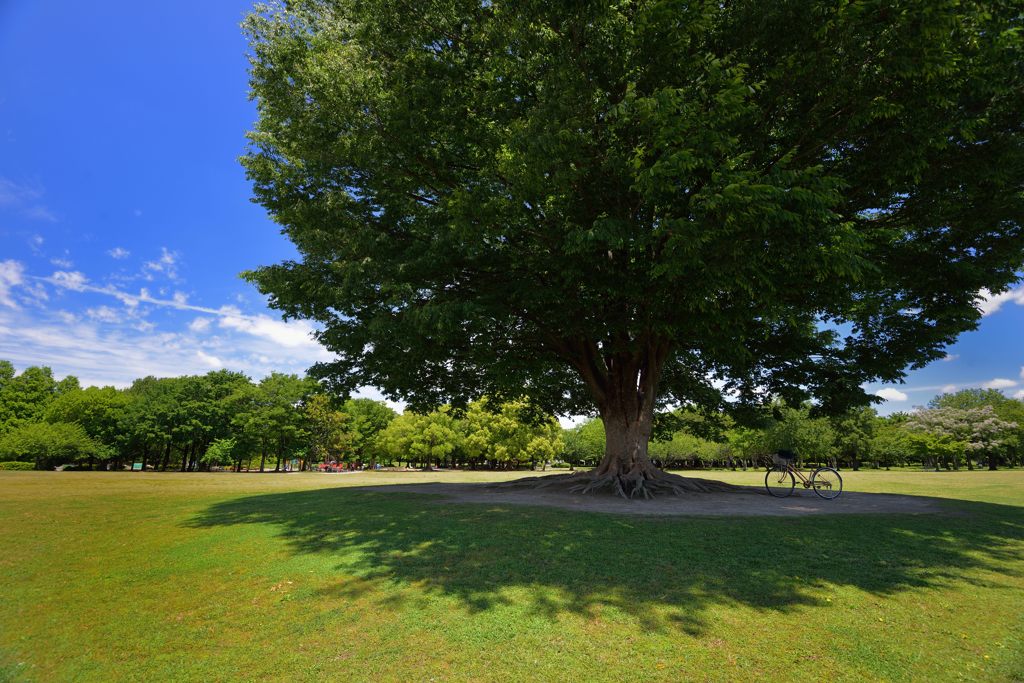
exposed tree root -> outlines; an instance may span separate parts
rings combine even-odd
[[[557,488],[566,490],[571,493],[580,493],[584,494],[606,490],[625,499],[650,499],[655,495],[663,493],[678,495],[686,493],[735,492],[751,492],[750,488],[707,479],[686,477],[662,471],[649,464],[638,464],[625,471],[615,468],[599,468],[591,471],[531,477],[495,484],[499,488]]]

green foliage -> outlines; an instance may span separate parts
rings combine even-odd
[[[342,410],[348,419],[346,428],[349,447],[354,458],[366,462],[375,460],[383,455],[378,435],[397,417],[395,411],[382,402],[363,398],[345,400]]]
[[[54,399],[78,388],[78,380],[71,375],[60,382],[55,380],[49,367],[28,367],[21,374],[16,374],[13,365],[8,361],[0,361],[0,436],[19,426],[40,419]]]
[[[425,415],[413,413],[408,411],[397,417],[380,435],[380,442],[383,449],[395,461],[415,461],[430,466],[435,464],[440,465],[461,445],[461,434],[457,431],[455,420],[449,407],[444,407]]]
[[[419,414],[408,411],[394,419],[380,435],[381,448],[392,460],[423,463],[427,465],[466,462],[475,466],[514,467],[522,463],[545,464],[560,456],[563,451],[561,429],[553,418],[537,420],[534,410],[524,401],[493,402],[486,398],[470,404],[464,414],[456,414],[447,406],[427,414]]]
[[[88,458],[103,457],[107,451],[107,447],[93,440],[80,425],[72,423],[37,423],[24,424],[10,431],[0,439],[0,459],[35,463],[36,468],[50,468],[54,466],[80,462]]]
[[[53,423],[75,423],[81,426],[89,436],[96,441],[116,448],[122,446],[132,433],[132,426],[129,420],[129,411],[130,399],[129,395],[112,387],[97,388],[90,387],[85,389],[74,389],[59,396],[48,405],[44,415],[45,421]]]
[[[315,370],[340,392],[372,384],[417,409],[527,393],[544,410],[574,414],[595,408],[648,416],[658,402],[716,410],[817,397],[824,412],[868,402],[862,383],[893,379],[942,354],[945,345],[978,323],[978,291],[1000,291],[1017,280],[1024,239],[1021,63],[1024,37],[1014,3],[943,0],[890,5],[869,1],[546,3],[437,2],[411,3],[307,1],[262,7],[245,21],[252,48],[251,85],[260,113],[244,163],[258,199],[296,246],[300,258],[258,269],[248,275],[285,315],[319,320],[322,341],[338,358]],[[803,432],[780,435],[822,455],[829,426],[814,422]]]
[[[11,471],[29,471],[35,469],[35,465],[29,462],[15,461],[5,461],[0,463],[0,470]]]
[[[311,463],[338,461],[344,459],[346,453],[350,448],[351,439],[347,428],[350,418],[346,413],[333,409],[329,398],[322,394],[315,394],[305,402],[303,409],[308,437],[308,446],[307,457]]]
[[[564,450],[564,458],[566,462],[575,465],[591,466],[599,463],[604,454],[606,442],[603,424],[600,419],[591,419],[563,432]]]
[[[218,439],[211,443],[202,458],[203,463],[209,465],[222,465],[230,463],[236,460],[235,451],[237,447],[236,439],[228,438],[226,439]]]

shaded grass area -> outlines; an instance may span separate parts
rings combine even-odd
[[[148,477],[13,473],[0,480],[0,567],[5,579],[0,607],[0,680],[610,680],[1014,680],[1024,676],[1024,497],[1012,472],[982,481],[980,493],[958,479],[964,497],[993,497],[1001,502],[952,501],[943,515],[782,518],[633,518],[534,508],[443,504],[429,496],[348,489],[374,482],[409,483],[409,476],[367,478],[203,476]],[[460,475],[430,475],[430,480],[460,480]],[[910,492],[907,479],[894,492]]]

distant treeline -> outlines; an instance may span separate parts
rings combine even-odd
[[[328,394],[314,379],[276,372],[255,383],[242,373],[220,370],[205,375],[138,379],[128,389],[81,387],[74,376],[57,381],[48,367],[29,367],[18,375],[10,362],[0,360],[0,469],[44,469],[63,468],[201,471],[216,468],[265,471],[302,470],[324,466],[367,467],[386,466],[512,469],[520,467],[594,466],[604,454],[604,430],[598,418],[564,431],[551,415],[539,415],[524,401],[496,403],[481,399],[458,411],[446,405],[427,414],[407,412],[399,416],[383,402],[366,399],[342,399]],[[771,406],[759,424],[738,426],[726,416],[701,416],[684,410],[661,415],[649,456],[666,468],[758,467],[780,447],[794,451],[803,461],[826,462],[842,467],[915,465],[949,469],[1024,465],[1024,403],[994,390],[972,389],[935,397],[927,408],[881,417],[870,407],[835,417],[815,417],[810,407]]]
[[[311,378],[276,372],[255,383],[243,374],[220,369],[205,375],[138,379],[128,389],[81,387],[74,376],[57,381],[48,367],[30,367],[18,375],[10,362],[0,360],[0,467],[6,469],[49,468],[120,469],[128,468],[197,471],[223,467],[237,470],[306,469],[327,463],[355,467],[385,465],[513,468],[550,462],[561,453],[561,431],[553,417],[538,417],[519,401],[495,406],[480,400],[457,412],[445,407],[424,416],[408,412],[399,416],[383,402],[366,399],[341,400],[328,394]]]
[[[931,469],[951,469],[1024,465],[1024,403],[991,389],[969,389],[934,397],[927,407],[881,418],[873,408],[864,408],[834,417],[814,417],[810,405],[796,408],[774,405],[759,424],[740,426],[723,416],[704,417],[684,412],[672,414],[661,439],[651,442],[650,456],[664,466],[683,469],[714,467],[742,468],[763,466],[773,453],[782,448],[794,451],[803,462],[818,462],[857,469],[862,466],[881,467],[916,465]],[[587,466],[599,462],[604,450],[604,432],[600,420],[591,420],[565,432],[565,461]]]

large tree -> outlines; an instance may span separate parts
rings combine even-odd
[[[301,257],[249,274],[285,315],[320,321],[319,339],[337,358],[314,371],[342,392],[367,383],[417,408],[489,395],[500,401],[524,394],[546,411],[599,413],[606,432],[605,456],[582,489],[608,486],[624,496],[689,486],[652,468],[646,452],[654,413],[662,403],[738,411],[782,398],[793,406],[812,396],[826,412],[866,403],[864,381],[900,381],[907,369],[935,360],[958,334],[977,326],[979,291],[999,292],[1016,281],[1024,247],[1022,22],[1018,3],[915,0],[733,2],[664,0],[494,1],[298,0],[256,10],[245,22],[252,46],[251,85],[260,112],[244,162],[260,202],[294,243]]]

